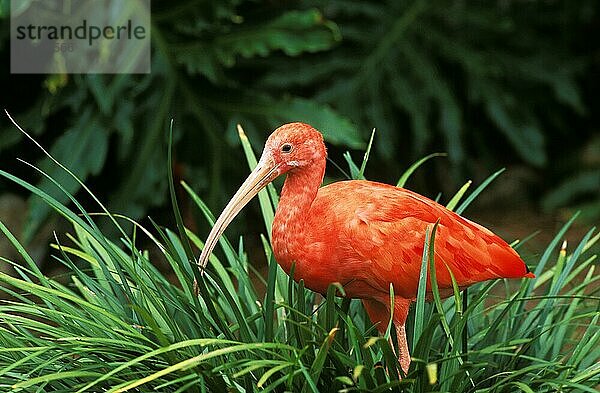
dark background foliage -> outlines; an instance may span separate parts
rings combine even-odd
[[[500,167],[511,167],[501,182],[509,191],[495,190],[488,204],[510,212],[513,205],[525,203],[533,210],[554,216],[563,208],[582,209],[590,221],[600,217],[600,141],[597,92],[600,85],[599,4],[596,0],[568,1],[295,1],[193,0],[152,2],[152,74],[144,75],[13,75],[9,73],[8,0],[1,3],[0,38],[2,105],[58,159],[91,185],[112,211],[138,219],[161,214],[167,202],[166,150],[169,119],[175,119],[175,175],[191,184],[215,211],[220,209],[248,171],[241,154],[234,124],[242,123],[257,151],[272,129],[287,121],[307,121],[325,133],[332,161],[343,164],[342,152],[349,149],[357,159],[373,128],[377,128],[375,148],[366,177],[393,183],[407,165],[430,152],[443,151],[449,154],[420,170],[410,187],[433,197],[440,188],[449,196],[468,178],[479,181]],[[0,167],[22,176],[32,175],[15,157],[33,162],[58,179],[69,191],[76,192],[79,186],[53,166],[5,119],[0,125]],[[49,207],[32,197],[20,217],[24,241],[32,239],[50,215]],[[0,183],[0,194],[20,192],[7,183]],[[341,178],[344,174],[330,166],[328,178]],[[50,184],[39,178],[40,187],[53,191]],[[194,218],[188,211],[187,223],[193,226]],[[535,223],[524,223],[528,230],[537,228]]]

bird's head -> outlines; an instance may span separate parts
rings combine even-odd
[[[325,147],[321,133],[308,124],[296,122],[283,125],[274,131],[267,140],[261,157],[261,161],[265,161],[265,165],[270,165],[276,168],[277,175],[283,174],[289,171],[308,166],[314,162],[322,160],[326,154]]]
[[[322,162],[326,156],[326,150],[321,133],[308,124],[296,122],[283,125],[277,129],[269,136],[258,164],[241,186],[229,202],[215,223],[206,241],[198,263],[203,269],[206,265],[207,261],[219,238],[232,220],[253,197],[277,177],[288,172],[292,173],[303,168],[307,167],[316,162]]]

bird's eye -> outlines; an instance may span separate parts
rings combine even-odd
[[[292,145],[290,143],[286,143],[281,146],[281,151],[284,153],[290,153],[292,150]]]

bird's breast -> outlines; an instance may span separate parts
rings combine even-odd
[[[370,261],[359,260],[348,255],[344,250],[351,249],[342,240],[335,237],[339,236],[333,224],[327,220],[306,219],[302,225],[290,225],[276,219],[273,224],[272,237],[273,252],[277,262],[289,276],[293,269],[293,277],[295,281],[304,280],[304,285],[313,291],[325,294],[332,283],[339,283],[344,289],[347,296],[357,298],[370,297],[370,293],[374,292],[372,285],[365,280],[364,274],[369,271]],[[387,294],[387,287],[377,289]]]
[[[295,281],[304,280],[305,286],[315,292],[326,293],[329,284],[340,281],[340,276],[335,255],[335,251],[330,244],[314,237],[315,227],[296,224],[291,226],[283,220],[276,219],[273,224],[272,237],[273,252],[277,262],[288,275],[293,271],[293,277]]]

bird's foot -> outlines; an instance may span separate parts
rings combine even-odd
[[[407,375],[409,370],[410,364],[411,361],[410,356],[404,356],[403,357],[402,352],[399,357],[399,363],[403,371],[404,375]]]

